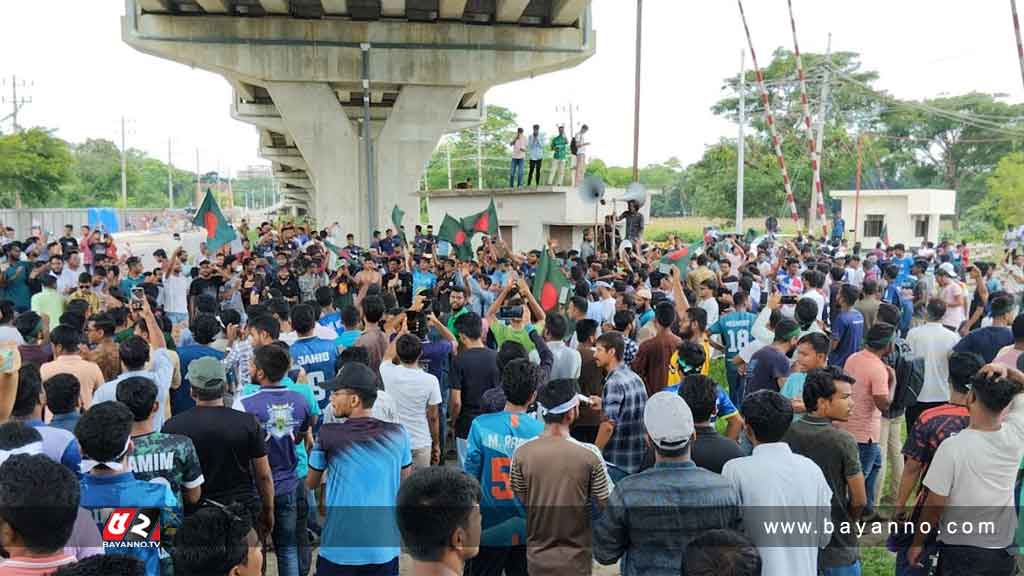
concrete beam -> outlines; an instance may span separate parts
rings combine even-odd
[[[347,0],[321,0],[322,6],[326,15],[346,15],[349,13]]]
[[[383,101],[384,91],[371,91],[370,94],[371,99],[371,103],[379,103]]]
[[[291,135],[308,166],[307,172],[317,191],[311,206],[317,217],[325,226],[336,221],[340,223],[343,230],[358,231],[361,238],[369,238],[368,215],[365,195],[361,191],[359,138],[352,124],[346,116],[333,90],[327,84],[313,83],[291,83],[269,82],[267,88]]]
[[[206,13],[228,13],[230,10],[230,5],[229,0],[195,0],[202,8]]]
[[[166,0],[139,0],[139,5],[144,12],[169,12],[169,6]]]
[[[260,147],[259,156],[269,161],[283,165],[294,170],[303,170],[308,172],[308,164],[297,149],[291,148],[273,148],[269,144],[265,144]]]
[[[566,26],[571,25],[575,22],[580,19],[587,5],[587,0],[553,0],[552,9],[552,24]]]
[[[443,20],[462,20],[467,2],[467,0],[439,0],[439,17]]]
[[[358,46],[329,45],[341,38],[354,43],[368,42],[376,48],[371,49],[371,76],[373,83],[436,86],[463,86],[496,85],[574,66],[593,55],[596,45],[594,32],[585,47],[583,30],[572,27],[471,26],[460,22],[441,21],[432,23],[395,21],[355,22],[345,19],[301,20],[289,18],[273,19],[273,27],[263,18],[217,18],[200,16],[186,18],[157,14],[142,14],[137,20],[138,34],[124,24],[124,40],[140,51],[220,74],[278,82],[328,82],[336,84],[355,82],[361,77],[362,54]],[[218,38],[217,42],[201,42],[195,38]],[[396,47],[406,43],[416,44],[416,48]]]
[[[252,85],[231,76],[226,76],[225,78],[232,88],[234,92],[235,101],[240,100],[246,102],[251,102],[256,99],[254,87]]]
[[[404,17],[406,14],[406,0],[381,0],[381,17],[395,18]]]
[[[529,0],[497,0],[496,7],[496,14],[495,18],[497,22],[510,23],[514,23],[519,21],[529,3]]]
[[[290,14],[288,0],[259,0],[265,11],[270,14]]]
[[[378,205],[380,213],[376,222],[380,224],[380,216],[389,212],[396,204],[408,214],[419,215],[418,183],[439,139],[449,130],[452,116],[463,94],[462,88],[421,86],[406,86],[401,92],[376,145],[376,154]]]

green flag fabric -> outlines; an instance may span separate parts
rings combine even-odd
[[[492,198],[488,207],[485,211],[467,217],[462,220],[462,228],[469,234],[481,233],[495,238],[499,233],[499,222],[497,213],[493,198]]]
[[[205,229],[207,249],[212,253],[236,239],[237,235],[222,213],[211,191],[207,190],[205,197],[192,222],[194,226]]]
[[[437,235],[439,239],[443,240],[451,244],[454,255],[461,261],[470,261],[473,257],[473,253],[471,245],[471,235],[464,230],[461,222],[450,215],[446,214]]]
[[[555,260],[550,257],[549,251],[545,249],[542,253],[535,275],[532,290],[534,296],[544,311],[549,312],[568,300],[570,289],[570,283]]]
[[[391,215],[392,222],[395,227],[395,231],[399,234],[403,244],[407,245],[408,244],[402,223],[404,218],[405,213],[401,210],[397,204],[393,208]]]
[[[660,268],[664,268],[668,266],[673,266],[679,269],[681,278],[687,273],[690,261],[697,253],[703,242],[697,242],[668,253],[659,262]]]

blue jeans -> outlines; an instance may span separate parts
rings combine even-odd
[[[726,368],[726,372],[729,389],[728,394],[729,398],[738,409],[742,404],[746,383],[745,378],[741,377],[736,369],[732,367],[732,363],[727,361]]]
[[[823,568],[822,571],[823,576],[861,576],[861,566],[859,561],[858,561],[851,565],[827,568]]]
[[[522,187],[523,182],[525,159],[512,159],[511,170],[509,181],[509,187]]]
[[[460,468],[464,466],[465,457],[468,449],[468,439],[456,438],[456,442],[458,461]]]
[[[276,494],[274,500],[274,527],[272,533],[272,539],[277,557],[278,569],[278,576],[299,576],[299,563],[297,541],[298,502],[294,489],[291,493],[283,494]]]
[[[875,492],[876,484],[881,467],[881,451],[879,445],[873,442],[867,443],[858,443],[859,456],[862,469],[865,479],[865,486],[867,498],[867,505],[864,512],[864,516],[869,516],[874,512],[873,505],[873,496]]]
[[[299,485],[296,488],[296,539],[298,550],[298,554],[299,572],[300,576],[306,576],[309,572],[312,561],[312,553],[307,526],[309,519],[309,504],[307,500],[307,490],[304,484],[305,477],[301,477]]]
[[[164,312],[164,316],[174,325],[185,323],[187,323],[189,318],[187,313]]]

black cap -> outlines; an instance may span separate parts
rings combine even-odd
[[[368,367],[359,363],[350,363],[345,365],[335,378],[326,381],[321,384],[321,388],[329,392],[343,389],[348,390],[372,392],[378,391],[377,378],[374,372]]]

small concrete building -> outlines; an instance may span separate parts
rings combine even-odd
[[[887,229],[890,244],[902,243],[909,246],[919,246],[926,241],[938,243],[941,217],[955,215],[956,191],[939,189],[905,189],[901,190],[861,190],[858,201],[856,191],[834,191],[830,193],[831,197],[841,200],[841,214],[846,224],[848,236],[870,246],[881,240],[883,229]]]
[[[557,240],[560,250],[581,245],[584,230],[594,228],[595,218],[600,222],[615,210],[620,213],[626,210],[626,202],[617,200],[625,196],[625,189],[606,189],[605,204],[589,202],[573,187],[540,187],[530,188],[473,190],[436,190],[419,193],[428,199],[429,222],[438,230],[446,213],[459,218],[485,210],[493,196],[499,218],[501,238],[516,252],[542,248],[549,238]],[[646,224],[650,222],[649,201],[641,209]]]

